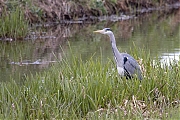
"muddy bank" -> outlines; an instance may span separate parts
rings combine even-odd
[[[124,14],[129,14],[136,11],[136,15],[142,11],[137,12],[138,10],[151,8],[155,8],[163,6],[165,7],[169,5],[171,5],[175,3],[180,2],[180,0],[91,0],[87,1],[83,0],[70,0],[72,1],[66,0],[34,0],[27,2],[17,1],[17,3],[15,2],[9,2],[9,3],[2,0],[0,2],[0,13],[5,12],[3,11],[11,10],[12,6],[15,6],[20,7],[24,10],[26,18],[32,23],[39,22],[63,22],[64,20],[83,21],[94,21],[93,17],[91,16],[99,16],[117,14],[117,15]]]
[[[54,0],[49,0],[43,1],[35,0],[32,2],[42,10],[43,16],[37,16],[41,18],[40,19],[36,18],[33,13],[32,15],[27,17],[33,22],[33,21],[42,20],[46,22],[50,21],[57,22],[63,22],[63,20],[83,21],[93,21],[96,20],[91,16],[99,16],[117,14],[117,15],[122,14],[129,14],[135,11],[142,9],[155,8],[157,7],[171,5],[175,3],[180,2],[180,0],[159,0],[155,2],[156,1],[150,0],[118,0],[115,2],[112,0],[88,0],[90,1],[74,0],[70,1],[66,0],[58,0],[60,1]]]

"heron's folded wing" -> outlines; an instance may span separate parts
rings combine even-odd
[[[136,74],[134,73],[140,70],[138,63],[133,59],[131,58],[125,58],[126,60],[124,63],[124,67],[129,73],[129,74],[133,75],[131,74]]]

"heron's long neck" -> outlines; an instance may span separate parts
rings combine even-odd
[[[115,38],[113,33],[108,35],[110,38],[113,52],[116,57],[116,53],[120,53],[119,52],[117,48]]]
[[[115,38],[113,32],[112,34],[108,34],[109,38],[110,37],[112,49],[116,62],[120,63],[118,64],[122,66],[123,62],[122,63],[123,59],[123,58],[120,53],[118,49],[117,48]]]

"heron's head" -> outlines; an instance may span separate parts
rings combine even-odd
[[[105,29],[95,31],[93,32],[104,34],[108,34],[112,33],[111,29],[109,28],[103,28]]]

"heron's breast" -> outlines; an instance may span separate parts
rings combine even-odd
[[[119,75],[122,75],[123,77],[124,73],[124,69],[121,67],[117,67],[117,68]]]

